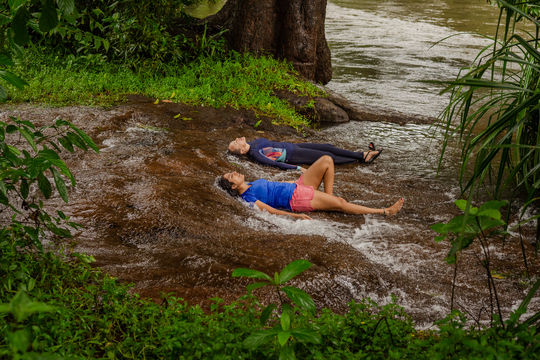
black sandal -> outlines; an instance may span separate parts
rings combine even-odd
[[[383,149],[382,147],[378,150],[378,153],[371,157],[369,161],[363,161],[366,163],[371,163],[382,153]],[[371,150],[367,152],[364,158],[365,159],[371,151]],[[373,143],[370,143],[370,149],[372,144]]]
[[[375,151],[376,149],[376,148],[373,142],[370,142],[368,147],[370,151]]]

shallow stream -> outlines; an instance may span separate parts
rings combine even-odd
[[[452,144],[437,176],[442,136],[427,125],[400,125],[385,123],[355,122],[311,132],[304,137],[292,130],[271,125],[268,118],[257,128],[252,127],[258,120],[251,111],[197,107],[168,103],[153,104],[154,100],[132,95],[129,102],[109,109],[78,107],[47,109],[22,106],[1,111],[0,120],[12,114],[41,123],[60,117],[73,122],[91,135],[101,149],[100,154],[77,153],[66,158],[79,184],[70,193],[71,204],[66,207],[56,195],[50,207],[58,206],[86,227],[77,237],[76,251],[94,254],[98,265],[122,281],[135,283],[135,291],[158,299],[161,292],[174,292],[192,304],[208,305],[209,298],[221,297],[230,302],[245,293],[246,281],[229,277],[235,267],[249,267],[270,273],[301,257],[316,265],[293,283],[314,296],[318,307],[328,306],[343,313],[347,302],[368,296],[384,304],[394,295],[423,328],[448,312],[453,268],[443,262],[450,244],[434,242],[429,225],[451,219],[460,213],[453,203],[459,196],[457,177],[459,153],[456,144]],[[485,40],[469,35],[454,37],[429,50],[432,43],[457,31],[475,31],[479,17],[489,24],[496,12],[482,2],[458,1],[357,1],[330,1],[327,16],[327,36],[333,53],[334,79],[328,86],[355,101],[394,109],[408,113],[436,116],[448,101],[436,94],[441,86],[426,85],[419,80],[449,80],[470,60]],[[337,167],[335,195],[369,207],[387,207],[404,196],[404,208],[397,217],[356,216],[333,213],[315,213],[312,221],[290,219],[250,209],[215,186],[219,175],[234,170],[244,173],[248,179],[295,180],[300,173],[278,171],[226,153],[227,144],[237,136],[297,142],[324,142],[352,150],[366,150],[371,140],[385,151],[372,165],[355,164]],[[499,243],[492,246],[494,269],[503,276],[497,280],[505,314],[517,306],[527,290],[518,238],[513,238],[503,248]],[[489,303],[484,272],[471,253],[463,257],[456,294],[458,304],[475,315]],[[532,261],[532,227],[525,228],[525,243],[532,273],[539,274],[538,261]],[[274,293],[257,290],[264,302],[276,300]],[[540,310],[540,298],[531,301],[530,311]],[[174,119],[178,113],[191,117],[192,121]],[[477,30],[490,32],[490,24]],[[477,11],[474,20],[467,15]]]

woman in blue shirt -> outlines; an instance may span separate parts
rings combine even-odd
[[[355,152],[338,148],[330,144],[300,143],[295,144],[291,143],[270,141],[264,138],[256,139],[247,143],[244,136],[236,139],[229,144],[229,151],[234,154],[239,155],[247,155],[259,162],[267,165],[277,167],[283,170],[296,169],[306,171],[298,165],[306,164],[310,165],[315,163],[318,159],[325,155],[331,157],[335,164],[347,164],[357,162],[371,163],[379,156],[383,149],[381,148],[376,151],[374,145],[370,143],[370,151],[366,152]]]
[[[234,197],[240,196],[247,202],[255,204],[258,208],[266,210],[271,214],[286,215],[298,218],[312,220],[308,215],[288,212],[333,211],[343,212],[349,214],[380,214],[391,216],[400,211],[403,205],[403,197],[393,205],[387,208],[375,209],[349,203],[342,198],[333,196],[334,170],[334,163],[332,158],[328,156],[323,156],[304,172],[296,182],[270,182],[264,179],[260,179],[250,183],[244,183],[244,175],[234,172],[223,175],[220,180],[220,186]],[[325,192],[315,190],[324,182]]]

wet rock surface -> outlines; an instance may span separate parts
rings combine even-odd
[[[245,287],[251,280],[230,278],[232,270],[239,267],[252,268],[268,273],[279,271],[291,261],[302,258],[310,261],[315,265],[292,283],[313,295],[318,308],[329,307],[339,312],[347,311],[346,303],[366,296],[385,304],[393,294],[420,325],[428,325],[448,312],[453,268],[442,262],[450,246],[446,243],[435,243],[429,225],[447,220],[460,213],[453,204],[458,194],[453,177],[438,179],[422,165],[436,163],[438,150],[420,136],[425,130],[420,127],[402,127],[404,132],[383,123],[374,127],[368,123],[350,123],[319,131],[306,131],[305,135],[283,126],[272,125],[270,119],[256,117],[253,112],[228,108],[218,109],[171,103],[153,104],[155,100],[133,95],[127,103],[107,109],[86,107],[44,108],[22,106],[0,108],[0,120],[6,121],[9,114],[44,125],[59,117],[68,120],[90,134],[101,150],[99,154],[79,152],[62,154],[77,180],[77,187],[70,190],[70,203],[66,206],[56,194],[49,203],[50,209],[59,208],[86,227],[76,237],[76,251],[94,255],[99,266],[124,282],[133,282],[137,293],[158,299],[162,292],[172,292],[193,304],[209,305],[211,297],[222,297],[229,303],[245,293]],[[257,211],[230,197],[215,185],[219,176],[230,171],[242,171],[250,181],[263,177],[272,180],[295,180],[300,174],[261,166],[246,159],[227,154],[228,143],[237,136],[295,142],[328,142],[351,150],[366,149],[369,141],[385,146],[385,152],[372,165],[354,164],[337,167],[335,194],[365,206],[376,207],[389,206],[402,196],[406,199],[403,211],[397,217],[357,216],[334,213],[314,213],[312,221],[298,221]],[[524,270],[518,239],[493,247],[494,269],[506,276],[497,280],[505,315],[524,297],[527,286],[521,274]],[[489,293],[486,286],[485,273],[471,253],[465,256],[458,274],[457,302],[473,314],[488,306]],[[264,303],[277,300],[271,291],[255,290]],[[528,257],[533,260],[533,249],[526,229],[525,244]],[[529,266],[531,273],[539,274],[538,263],[531,259]],[[540,307],[537,297],[531,303],[531,312]],[[252,126],[262,119],[259,127]]]

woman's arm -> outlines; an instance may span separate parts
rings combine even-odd
[[[247,153],[254,159],[260,163],[271,166],[281,168],[279,169],[286,170],[292,170],[297,169],[297,165],[291,165],[284,163],[278,162],[270,159],[261,154],[257,149],[253,149]]]
[[[304,214],[298,214],[282,211],[274,208],[264,203],[259,200],[258,199],[255,203],[261,210],[265,210],[272,214],[281,215],[287,215],[296,218],[312,220],[310,217]]]

